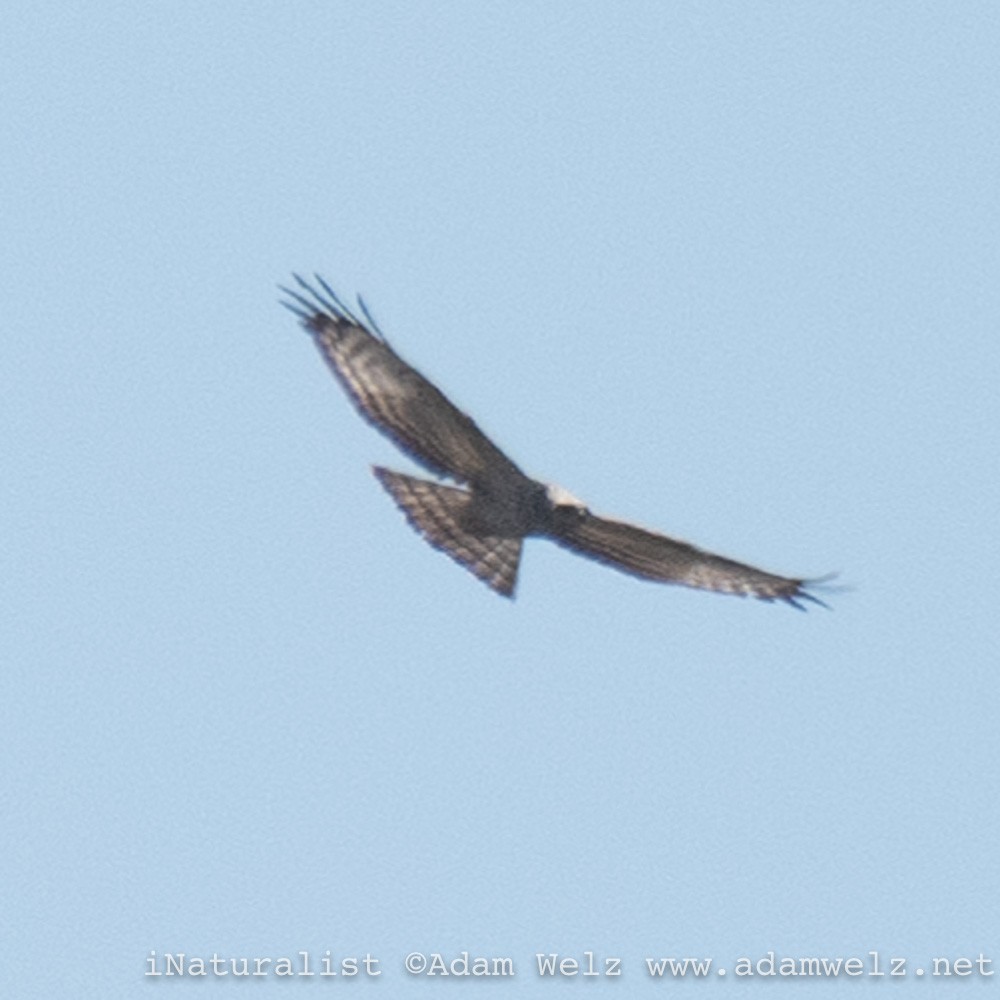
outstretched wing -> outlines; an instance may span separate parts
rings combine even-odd
[[[496,481],[498,477],[525,477],[519,468],[493,444],[472,419],[455,407],[434,385],[404,361],[388,344],[359,299],[364,320],[353,314],[318,275],[319,292],[298,276],[294,277],[304,294],[283,287],[291,301],[283,303],[298,317],[362,416],[403,450],[435,474],[473,485]]]
[[[705,551],[690,544],[658,534],[628,523],[594,516],[588,512],[568,511],[565,516],[556,517],[549,536],[560,545],[619,570],[645,579],[742,596],[750,596],[767,601],[782,600],[802,610],[801,600],[824,604],[804,588],[811,581],[781,577]]]

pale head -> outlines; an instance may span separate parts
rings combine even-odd
[[[583,502],[562,487],[555,484],[546,484],[546,495],[549,502],[553,508],[570,508],[578,510],[582,512],[587,512],[587,507]]]

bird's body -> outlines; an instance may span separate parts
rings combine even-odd
[[[375,466],[374,473],[413,526],[432,546],[439,548],[503,596],[513,597],[523,540],[531,536],[546,537],[564,547],[640,578],[774,601],[779,599],[801,609],[801,600],[823,603],[805,589],[805,579],[781,577],[704,551],[689,544],[628,523],[594,515],[587,506],[560,487],[531,479],[485,435],[475,422],[451,403],[433,384],[404,361],[387,343],[361,302],[362,318],[347,308],[328,285],[317,277],[319,292],[296,276],[301,292],[283,289],[292,299],[285,303],[300,319],[360,414],[430,472],[459,485],[428,481]]]

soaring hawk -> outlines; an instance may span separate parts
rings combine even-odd
[[[597,516],[563,488],[529,479],[483,432],[476,423],[391,348],[359,298],[361,317],[353,313],[318,275],[319,291],[295,274],[301,292],[282,287],[291,300],[283,303],[298,317],[362,417],[433,474],[456,482],[456,487],[376,467],[372,471],[418,533],[504,597],[513,597],[523,541],[527,536],[539,536],[619,570],[644,579],[772,601],[781,600],[803,610],[802,600],[823,603],[804,588],[814,581],[777,576],[626,522]]]

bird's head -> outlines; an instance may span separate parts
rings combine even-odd
[[[582,520],[590,514],[589,510],[583,502],[560,486],[550,483],[546,488],[546,498],[553,514],[563,518]]]

